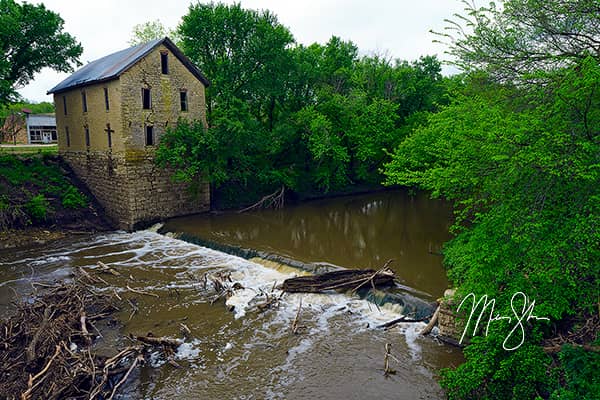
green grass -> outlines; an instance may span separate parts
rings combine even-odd
[[[58,145],[54,144],[52,145],[37,146],[27,145],[8,146],[4,145],[0,146],[0,155],[5,154],[22,154],[33,155],[37,154],[44,155],[54,155],[58,154]]]
[[[5,153],[0,152],[0,231],[10,228],[16,228],[28,225],[46,225],[54,223],[65,217],[69,218],[73,211],[86,208],[89,203],[89,198],[73,185],[55,158],[42,153],[24,154]]]

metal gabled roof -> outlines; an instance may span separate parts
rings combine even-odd
[[[169,38],[165,37],[132,47],[109,55],[87,64],[47,92],[47,94],[58,93],[66,91],[71,89],[96,83],[108,81],[117,78],[149,53],[160,44],[164,44],[190,71],[198,79],[206,86],[210,84],[200,71],[175,45]]]

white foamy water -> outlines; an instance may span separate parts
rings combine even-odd
[[[389,303],[380,307],[358,297],[345,294],[282,293],[277,287],[286,279],[297,276],[300,272],[289,269],[282,272],[248,260],[159,234],[149,230],[130,233],[119,233],[99,237],[97,241],[90,243],[91,248],[117,242],[126,246],[123,250],[106,253],[101,257],[90,255],[84,258],[99,261],[108,257],[122,256],[122,260],[106,263],[111,267],[121,270],[131,267],[149,267],[153,269],[183,269],[175,274],[176,280],[166,284],[151,282],[138,288],[147,291],[166,289],[190,289],[197,288],[202,274],[219,272],[230,273],[231,280],[230,287],[235,283],[239,283],[244,289],[233,290],[233,295],[226,300],[226,305],[233,309],[234,317],[240,319],[246,317],[247,313],[255,311],[257,304],[264,303],[267,296],[280,298],[277,304],[276,311],[264,325],[265,330],[271,327],[287,327],[281,331],[287,333],[297,314],[298,306],[302,300],[301,318],[309,325],[305,328],[309,336],[327,332],[331,327],[331,320],[343,315],[355,332],[374,328],[382,324],[402,316],[400,306]],[[399,324],[398,331],[404,335],[412,357],[417,359],[421,350],[418,340],[418,332],[426,325],[422,323]],[[309,348],[310,339],[306,339],[295,349],[290,350],[290,360],[296,354]],[[197,344],[191,343],[189,349],[194,349]],[[192,359],[198,355],[192,352]],[[95,267],[95,262],[89,266]]]
[[[99,260],[122,275],[118,278],[108,275],[100,275],[113,285],[108,291],[129,292],[127,285],[138,290],[159,294],[160,300],[142,296],[139,300],[150,311],[169,301],[168,312],[173,312],[173,326],[177,328],[186,309],[194,310],[198,307],[210,307],[213,312],[224,314],[231,312],[233,318],[223,318],[223,324],[205,335],[201,316],[189,314],[192,333],[176,350],[172,358],[178,362],[187,363],[195,369],[214,372],[216,381],[227,382],[228,376],[246,376],[245,367],[248,363],[257,363],[256,358],[265,357],[285,343],[285,352],[265,370],[258,370],[256,375],[247,378],[270,385],[262,394],[275,393],[270,398],[285,398],[275,394],[307,379],[310,374],[307,369],[297,370],[312,353],[320,354],[323,343],[342,335],[350,339],[355,336],[381,335],[382,331],[377,326],[400,317],[403,311],[399,305],[389,304],[379,307],[358,297],[340,293],[322,294],[283,293],[278,288],[284,280],[303,273],[290,268],[276,269],[248,260],[196,245],[148,230],[131,233],[121,232],[99,235],[84,243],[77,242],[53,249],[43,254],[8,261],[3,265],[18,268],[25,265],[23,276],[7,280],[0,285],[27,285],[32,278],[64,279],[73,268],[98,269]],[[400,324],[388,334],[406,342],[408,358],[418,362],[422,357],[421,339],[417,334],[426,324]],[[210,305],[216,295],[210,282],[205,287],[203,281],[204,275],[213,276],[220,273],[230,276],[231,282],[224,283],[231,289],[231,296]],[[159,367],[167,361],[156,352],[149,356],[150,366]],[[266,303],[267,297],[279,299],[264,313],[257,306]],[[292,334],[291,325],[298,315],[299,335]],[[180,338],[179,329],[167,330],[167,337]],[[166,326],[171,322],[158,320],[155,325]],[[153,329],[151,321],[137,321],[132,327],[141,322],[148,322],[149,329]],[[213,316],[207,316],[206,324],[212,324]],[[156,398],[169,398],[157,394]],[[303,306],[298,314],[300,302]]]
[[[118,270],[134,267],[138,268],[148,266],[154,269],[184,269],[175,275],[178,280],[165,285],[152,283],[143,287],[144,291],[165,288],[192,288],[198,285],[198,281],[190,279],[189,273],[194,272],[196,279],[202,273],[229,272],[232,281],[241,284],[243,289],[233,290],[233,295],[227,299],[226,304],[232,308],[236,318],[243,318],[249,309],[255,308],[256,302],[264,298],[266,293],[270,296],[281,297],[278,318],[284,323],[294,318],[301,298],[303,311],[319,314],[318,326],[325,329],[329,317],[341,311],[353,313],[358,324],[373,327],[401,316],[401,310],[398,305],[390,304],[378,308],[373,304],[354,296],[336,293],[328,294],[284,294],[276,288],[286,279],[297,276],[300,271],[280,272],[276,270],[248,260],[165,236],[151,231],[139,231],[132,233],[117,233],[106,236],[101,236],[95,241],[90,243],[88,249],[98,248],[109,243],[118,243],[127,247],[121,250],[109,252],[101,255],[86,255],[82,258],[90,260],[89,267],[96,268],[96,262],[105,260],[109,257],[121,256],[121,259],[110,262],[104,261],[107,265]]]

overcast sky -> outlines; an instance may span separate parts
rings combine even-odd
[[[252,9],[267,9],[275,13],[281,23],[289,28],[296,41],[303,44],[324,43],[333,35],[355,42],[364,55],[374,52],[385,53],[394,58],[413,60],[423,55],[437,55],[444,60],[444,45],[432,43],[435,38],[429,30],[443,30],[445,18],[451,18],[454,13],[463,11],[461,0],[261,0],[241,0],[242,7]],[[168,28],[176,27],[192,2],[188,0],[78,0],[42,0],[47,8],[59,13],[65,22],[65,31],[73,35],[82,43],[84,50],[81,60],[84,64],[114,52],[128,47],[132,29],[137,24],[158,19]],[[19,91],[22,96],[33,101],[53,101],[45,93],[69,75],[44,68],[29,85]],[[40,0],[28,0],[37,4]],[[226,4],[235,1],[221,1]]]

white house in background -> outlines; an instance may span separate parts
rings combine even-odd
[[[54,114],[34,114],[26,113],[27,138],[29,144],[44,144],[57,143],[58,139],[57,134],[56,119]]]

